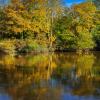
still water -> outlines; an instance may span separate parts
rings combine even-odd
[[[13,57],[8,55],[4,56],[0,55],[0,100],[100,100],[100,52],[94,52],[92,53],[79,55],[75,53],[53,53],[49,54],[29,55],[19,56]]]

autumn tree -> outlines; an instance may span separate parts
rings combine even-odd
[[[75,31],[74,31],[77,37],[77,49],[94,48],[92,47],[94,47],[94,43],[92,39],[92,35],[91,32],[94,27],[93,19],[96,11],[96,9],[95,5],[91,2],[85,2],[87,3],[83,3],[78,5],[73,6],[73,8],[75,15],[73,17],[73,23],[72,27],[73,25],[75,29]]]
[[[66,10],[65,10],[64,14],[61,19],[59,19],[55,26],[55,31],[57,32],[57,36],[58,40],[57,38],[58,43],[60,46],[61,47],[70,48],[71,46],[71,48],[79,50],[80,49],[85,49],[92,48],[94,47],[94,43],[92,39],[92,32],[91,34],[93,27],[94,29],[94,24],[93,20],[96,10],[96,9],[95,5],[91,2],[86,2],[84,3],[80,3],[82,4],[75,5],[70,8]]]
[[[56,50],[66,50],[76,48],[76,37],[71,28],[73,19],[72,18],[72,17],[68,11],[69,10],[71,9],[66,8],[63,16],[57,20],[56,21],[54,29],[53,29],[55,33],[56,37]]]
[[[46,10],[45,6],[41,6],[44,5],[41,3],[44,3],[40,0],[36,1],[38,2],[36,4],[35,0],[27,1],[28,0],[23,1],[17,0],[12,0],[11,4],[6,7],[5,6],[3,13],[4,11],[5,17],[3,21],[2,19],[1,27],[2,25],[1,30],[6,32],[4,32],[4,33],[16,35],[20,35],[23,37],[21,38],[25,38],[22,36],[27,35],[33,36],[35,34],[36,37],[38,33],[39,34],[42,33],[40,34],[48,33],[49,29],[49,23],[47,21]],[[5,28],[3,27],[5,24]],[[34,6],[38,5],[37,6],[37,7]]]
[[[100,22],[99,24],[99,8],[97,4],[96,5],[97,1],[95,0],[94,3],[90,0],[89,0],[86,2],[74,5],[73,6],[68,8],[63,5],[61,0],[11,0],[11,1],[8,5],[4,6],[0,9],[0,33],[1,39],[24,41],[20,44],[25,44],[26,45],[21,45],[22,47],[25,46],[24,49],[28,48],[38,48],[39,51],[42,48],[40,47],[45,47],[49,49],[50,51],[54,50],[54,48],[62,50],[74,49],[77,50],[86,50],[94,47],[96,42],[99,47],[98,43],[99,39],[98,37],[99,35]],[[18,46],[20,43],[18,41]],[[96,8],[97,5],[97,10]]]
[[[92,32],[93,34],[93,38],[96,44],[96,46],[95,46],[97,50],[100,50],[100,10],[97,10],[95,15],[94,18],[94,23],[96,26]]]
[[[2,14],[5,16],[2,17],[2,21],[0,23],[0,30],[3,34],[3,36],[1,37],[12,39],[10,38],[21,39],[27,39],[34,41],[34,40],[40,45],[44,45],[48,44],[47,39],[48,39],[47,37],[47,33],[49,33],[49,28],[50,26],[48,21],[47,23],[48,18],[47,20],[47,14],[45,5],[43,3],[45,2],[41,2],[44,0],[38,0],[37,2],[34,0],[29,1],[25,0],[25,1],[16,0],[12,0],[10,4],[9,5],[4,7],[3,10]],[[27,44],[27,45],[30,44],[34,46],[35,45],[34,42],[30,43],[29,41]],[[35,47],[37,47],[36,45]]]
[[[53,30],[55,22],[55,20],[61,16],[63,11],[63,9],[62,5],[61,0],[47,0],[47,10],[48,14],[47,12],[48,18],[49,23],[50,21],[50,29],[49,34],[50,32],[49,37],[50,46],[49,46],[52,51],[53,45],[54,40],[55,42],[55,34]]]

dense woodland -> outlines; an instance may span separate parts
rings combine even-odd
[[[23,53],[30,52],[39,52],[58,51],[74,51],[72,50],[79,51],[96,50],[100,50],[100,5],[100,0],[87,1],[79,4],[75,4],[70,7],[65,6],[62,0],[10,0],[12,1],[8,4],[0,7],[0,51],[5,52],[13,53],[17,52],[20,53],[25,52]]]

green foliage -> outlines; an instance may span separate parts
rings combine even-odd
[[[100,10],[97,10],[95,15],[94,18],[94,22],[96,26],[93,31],[92,34],[93,32],[93,38],[96,44],[96,48],[100,50]]]
[[[32,39],[26,39],[25,41],[22,41],[21,45],[19,46],[19,48],[17,48],[18,53],[30,53],[33,52],[33,53],[36,53],[36,52],[48,52],[48,49],[47,48],[46,45],[40,44],[36,40],[32,40]],[[23,44],[24,44],[24,45]],[[23,45],[23,46],[22,46]]]
[[[98,9],[100,9],[100,0],[92,0],[95,4]]]
[[[57,39],[57,43],[62,49],[65,48],[80,49],[84,49],[93,48],[95,46],[94,42],[92,38],[92,34],[91,32],[95,25],[94,26],[94,22],[93,20],[96,10],[96,8],[94,4],[90,2],[86,2],[88,3],[77,4],[79,5],[74,5],[71,9],[67,9],[67,13],[65,9],[65,15],[61,17],[63,18],[58,19],[54,29],[56,34]]]
[[[93,48],[94,47],[94,43],[92,39],[92,35],[91,32],[94,27],[95,26],[93,22],[95,22],[93,20],[96,10],[96,8],[94,4],[90,2],[86,2],[88,3],[81,3],[83,4],[73,6],[74,12],[75,13],[77,14],[74,16],[75,18],[73,21],[73,22],[75,26],[73,27],[75,27],[75,31],[74,31],[77,36],[78,41],[77,42],[77,49],[82,49]]]
[[[14,50],[18,52],[45,52],[53,50],[53,49],[58,50],[82,50],[94,48],[95,44],[96,44],[98,48],[100,45],[100,31],[99,33],[100,27],[100,13],[99,9],[97,9],[94,3],[88,1],[80,4],[74,5],[70,8],[69,8],[62,6],[61,0],[45,0],[43,3],[43,0],[37,0],[37,2],[34,0],[21,0],[23,1],[17,0],[11,0],[11,3],[7,5],[4,7],[0,8],[0,38],[2,41],[0,42],[1,44],[3,40],[9,41],[8,40],[13,41],[15,41],[10,44],[14,46],[15,47],[11,49]],[[4,48],[7,48],[2,45],[0,46]]]
[[[65,16],[59,19],[58,20],[55,25],[54,31],[55,31],[57,39],[56,37],[56,39],[57,45],[56,43],[57,49],[63,49],[61,50],[71,48],[75,48],[76,40],[76,38],[72,31],[70,30],[72,21],[72,18],[69,16]]]

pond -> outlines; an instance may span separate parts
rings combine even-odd
[[[73,52],[71,53],[53,53],[47,54],[29,55],[25,55],[21,56],[21,55],[15,57],[7,55],[6,56],[2,55],[0,57],[0,100],[100,100],[100,52],[92,52],[88,54],[80,54],[80,55]]]

